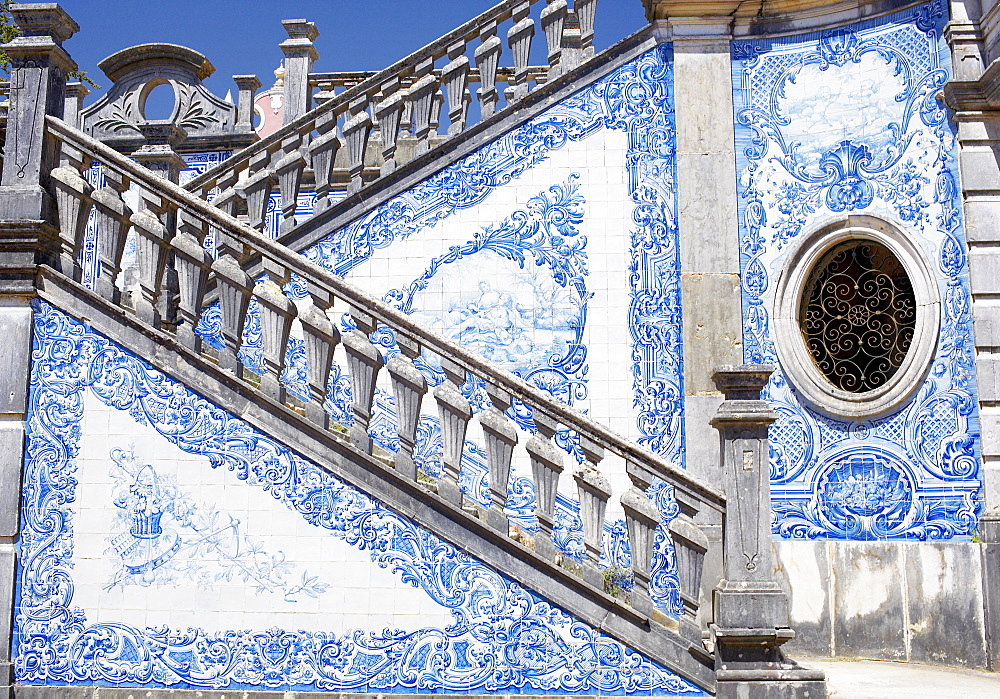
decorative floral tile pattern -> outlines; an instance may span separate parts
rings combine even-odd
[[[700,695],[698,688],[586,625],[295,454],[60,311],[38,301],[36,309],[13,652],[18,683],[391,692],[548,693]],[[291,627],[226,625],[227,620],[258,620],[258,615],[231,616],[250,602],[247,596],[223,606],[239,590],[274,598],[262,608],[279,614],[290,606],[329,597],[318,610],[347,608],[369,583],[342,592],[323,571],[324,561],[283,554],[292,545],[260,533],[260,520],[298,521],[303,536],[325,537],[370,557],[366,567],[355,571],[422,591],[432,604],[415,619],[447,615],[448,624],[410,628],[364,626],[340,632],[295,630]],[[171,585],[194,590],[188,603],[207,607],[219,629],[162,622],[148,601]],[[101,606],[102,593],[115,594],[148,590],[143,608]],[[97,564],[114,573],[101,579],[80,579]],[[207,475],[189,492],[192,468],[198,465]],[[103,546],[106,556],[87,555]],[[183,481],[170,475],[186,469]],[[131,438],[141,447],[121,446]]]
[[[954,128],[938,96],[950,73],[950,56],[943,34],[947,18],[947,3],[937,0],[919,7],[840,29],[791,38],[735,42],[732,47],[738,178],[745,356],[747,362],[777,363],[772,322],[776,280],[794,243],[809,231],[858,213],[883,218],[914,237],[934,269],[942,303],[940,339],[930,372],[912,398],[889,414],[872,420],[847,421],[821,414],[805,404],[780,369],[773,376],[766,395],[781,416],[770,431],[774,534],[787,538],[878,539],[968,539],[982,507],[980,472],[980,429],[976,398],[970,296]]]

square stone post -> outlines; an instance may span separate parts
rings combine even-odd
[[[254,94],[262,85],[256,75],[237,75],[232,77],[238,88],[237,113],[236,131],[253,132],[254,110]]]
[[[722,480],[727,500],[723,539],[724,576],[714,593],[714,622],[710,627],[716,650],[717,697],[821,697],[827,695],[823,672],[806,670],[784,656],[779,646],[795,637],[790,627],[787,596],[775,580],[771,541],[771,521],[768,428],[779,416],[759,396],[774,367],[764,365],[721,366],[712,377],[725,398],[711,424],[720,432]]]
[[[45,115],[63,116],[67,73],[76,70],[77,66],[60,44],[79,30],[78,25],[55,3],[11,5],[10,12],[21,35],[2,47],[11,59],[10,102],[0,196],[0,221],[52,221],[55,217],[55,203],[46,190],[49,170],[57,166],[58,148],[54,140],[45,138]]]
[[[284,62],[285,73],[284,80],[283,124],[287,124],[311,109],[311,94],[308,82],[308,77],[314,63],[320,57],[312,43],[320,34],[315,24],[302,19],[282,20],[282,25],[290,38],[279,45],[285,57]]]
[[[60,45],[80,28],[56,3],[22,5],[14,4],[8,8],[21,36],[2,47],[11,58],[10,102],[0,194],[0,338],[0,483],[0,687],[11,688],[14,682],[11,649],[17,562],[16,545],[19,533],[22,476],[24,461],[33,319],[30,302],[35,293],[35,278],[38,264],[53,263],[60,252],[54,199],[47,191],[49,172],[58,165],[58,144],[45,136],[45,115],[64,116],[67,73],[76,69],[76,65]]]

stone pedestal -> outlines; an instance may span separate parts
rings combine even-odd
[[[768,456],[768,427],[779,417],[759,396],[774,367],[757,365],[719,367],[712,378],[725,398],[711,424],[720,432],[722,479],[727,498],[723,543],[724,578],[713,593],[714,621],[710,628],[716,651],[717,697],[826,697],[824,673],[802,668],[784,656],[780,646],[795,637],[789,625],[788,598],[773,577],[773,562],[770,527],[770,480]]]

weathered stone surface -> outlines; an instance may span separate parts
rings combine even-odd
[[[906,660],[903,582],[900,575],[902,555],[897,544],[870,542],[838,542],[833,551],[834,585],[836,612],[834,623],[834,653],[840,656],[875,657]]]
[[[816,655],[829,655],[833,653],[833,640],[831,629],[833,614],[832,582],[834,573],[831,569],[829,558],[830,548],[826,542],[790,541],[774,541],[776,578],[788,595],[790,624],[797,636],[785,646],[789,654],[794,655],[800,652]]]
[[[684,303],[684,390],[688,397],[717,392],[711,378],[716,366],[727,364],[737,364],[743,360],[742,330],[740,306],[740,280],[737,274],[682,274],[682,296]],[[707,425],[693,425],[695,430],[704,431]],[[695,247],[714,248],[718,246],[701,244]],[[691,410],[690,404],[686,404],[686,410]]]

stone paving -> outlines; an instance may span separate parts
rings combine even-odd
[[[926,697],[974,699],[1000,697],[1000,673],[995,673],[901,662],[807,658],[796,658],[805,667],[823,670],[827,675],[830,696],[839,698]]]

